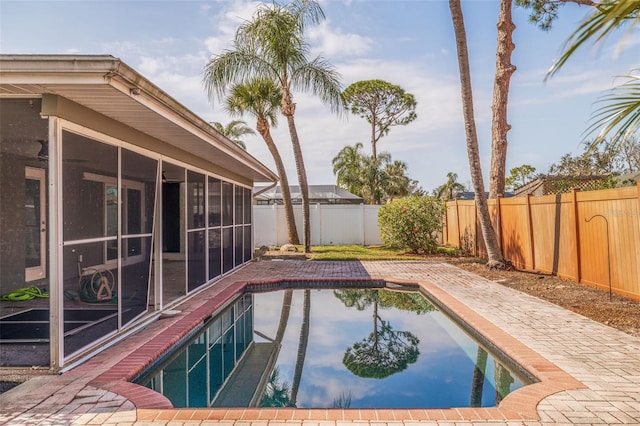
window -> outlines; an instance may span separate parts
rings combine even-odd
[[[118,228],[118,190],[116,178],[86,172],[82,175],[85,180],[97,183],[97,185],[91,185],[98,191],[103,194],[102,214],[97,217],[102,217],[105,242],[104,256],[102,264],[88,266],[95,267],[115,267],[118,256],[117,242]],[[122,209],[123,235],[142,234],[142,218],[146,217],[145,205],[145,188],[144,183],[122,179]],[[142,254],[140,245],[133,241],[123,250],[123,262],[128,263],[138,263]]]
[[[45,170],[37,168],[27,167],[25,169],[25,243],[25,281],[31,281],[44,278],[46,277],[46,231],[47,226],[46,219]]]

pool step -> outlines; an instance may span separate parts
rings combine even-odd
[[[276,361],[279,350],[278,345],[274,342],[254,342],[247,350],[244,356],[227,380],[214,401],[211,407],[256,407],[259,403]]]

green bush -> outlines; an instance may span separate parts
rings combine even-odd
[[[417,254],[431,254],[437,250],[437,233],[441,231],[444,212],[444,206],[442,202],[432,197],[424,196],[413,196],[395,200],[381,207],[378,214],[378,223],[382,241],[388,246],[406,249]]]

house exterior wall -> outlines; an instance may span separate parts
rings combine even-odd
[[[27,167],[48,170],[47,164],[36,158],[41,146],[37,139],[46,139],[48,125],[40,116],[40,99],[16,99],[6,100],[0,99],[0,169],[0,220],[2,224],[0,231],[0,294],[4,294],[18,286],[25,287],[25,252],[26,248],[25,229],[25,171]],[[46,286],[46,280],[38,280],[28,284]]]

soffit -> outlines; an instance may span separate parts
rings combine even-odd
[[[0,59],[0,97],[14,97],[39,96],[45,94],[52,94],[61,96],[177,148],[189,152],[218,167],[247,178],[255,182],[267,182],[277,180],[277,176],[259,161],[225,137],[221,135],[210,125],[119,61],[110,57],[101,57],[103,65],[96,70],[85,71],[75,63],[72,71],[64,68],[51,71],[50,63],[42,70],[38,63],[34,63],[35,72],[31,72],[11,70],[5,61]],[[113,72],[114,68],[121,72]]]

